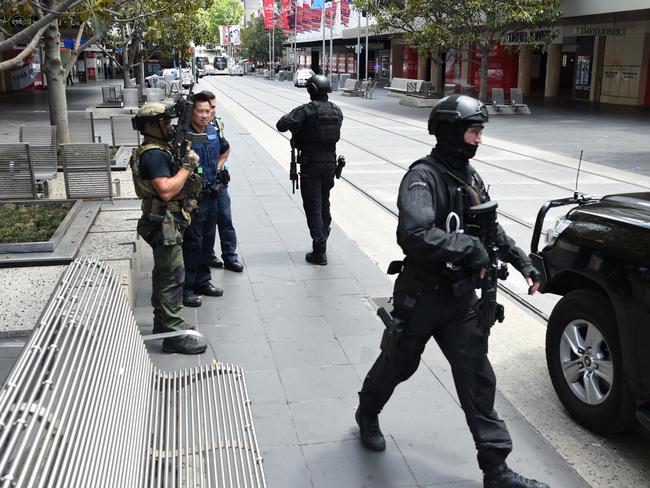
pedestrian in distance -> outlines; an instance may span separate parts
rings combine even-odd
[[[232,222],[232,218],[231,201],[229,195],[229,190],[230,174],[228,168],[228,161],[226,160],[220,168],[217,168],[217,179],[219,184],[218,199],[218,209],[217,226],[219,235],[221,252],[223,262],[217,257],[213,247],[208,262],[209,267],[219,268],[223,267],[228,270],[236,272],[242,272],[244,267],[239,260],[236,252],[237,244],[236,232]],[[211,108],[213,113],[213,118],[211,123],[216,129],[221,138],[225,138],[224,125],[221,119],[215,115],[217,106],[216,97],[212,92],[206,90],[200,93],[205,94],[209,99]]]
[[[66,78],[66,86],[72,86],[74,85],[72,69],[68,72],[68,74]]]
[[[496,257],[514,266],[524,277],[532,295],[539,287],[540,275],[526,255],[495,221],[496,211],[492,220],[495,246],[488,251],[480,238],[482,221],[476,216],[476,206],[489,201],[489,196],[479,175],[468,162],[476,153],[488,115],[486,107],[476,99],[462,94],[444,97],[433,109],[428,122],[429,133],[436,136],[437,144],[429,155],[413,163],[403,178],[399,188],[397,240],[405,255],[403,261],[392,262],[388,273],[399,273],[394,286],[392,315],[382,317],[386,325],[379,356],[367,375],[359,394],[360,402],[355,417],[360,429],[362,444],[369,449],[380,452],[387,446],[379,425],[378,415],[390,398],[396,386],[415,373],[428,340],[433,337],[450,364],[459,400],[475,442],[479,467],[484,472],[484,488],[548,488],[547,484],[523,477],[509,468],[505,461],[512,448],[512,441],[505,424],[494,409],[496,378],[487,356],[489,329],[494,319],[485,327],[483,294],[479,302],[474,289],[485,279],[488,266],[496,265]]]
[[[189,328],[182,316],[183,306],[182,302],[185,272],[182,248],[183,234],[190,222],[190,213],[196,207],[202,183],[194,171],[198,166],[199,156],[190,149],[181,161],[176,160],[170,141],[171,131],[171,117],[162,103],[145,103],[134,116],[133,126],[144,136],[142,144],[135,153],[131,163],[134,184],[138,197],[143,199],[142,214],[137,226],[138,234],[152,247],[154,263],[152,275],[152,295],[151,302],[154,310],[153,333],[183,331]],[[167,338],[163,340],[163,351],[187,354],[199,354],[204,352],[207,346],[204,340],[192,335],[184,335],[179,338]]]
[[[228,142],[222,137],[211,123],[213,117],[209,99],[204,93],[198,93],[193,96],[194,104],[191,121],[190,133],[207,135],[207,143],[193,143],[192,148],[199,156],[199,171],[204,181],[204,185],[198,207],[192,214],[192,221],[185,233],[183,243],[183,253],[186,269],[183,304],[189,307],[199,307],[202,303],[200,295],[218,297],[223,296],[223,290],[211,284],[211,274],[208,262],[215,244],[218,213],[218,195],[220,184],[217,174],[227,159],[230,150]]]
[[[311,99],[309,103],[301,105],[279,119],[276,125],[279,132],[292,131],[292,146],[298,150],[297,162],[300,166],[300,188],[303,204],[312,241],[312,251],[306,254],[306,261],[313,264],[327,265],[326,247],[331,228],[330,191],[333,186],[337,167],[336,144],[339,140],[343,116],[340,108],[328,100],[328,94],[332,91],[329,79],[322,75],[313,75],[305,84]]]

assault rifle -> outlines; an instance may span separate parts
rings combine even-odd
[[[300,188],[299,185],[299,180],[297,168],[297,164],[296,149],[294,144],[293,137],[290,141],[291,149],[291,159],[289,176],[292,183],[292,193],[295,194],[295,190]]]
[[[345,160],[344,156],[340,155],[337,159],[335,174],[336,179],[340,179],[342,172],[342,171],[346,164],[346,160]]]
[[[480,227],[480,239],[488,252],[489,262],[487,270],[481,281],[481,296],[478,303],[479,319],[479,327],[487,332],[497,321],[501,323],[504,319],[504,306],[497,303],[497,293],[498,279],[505,280],[508,275],[507,266],[503,264],[499,266],[498,261],[496,240],[497,224],[496,216],[497,202],[490,201],[474,206],[469,209],[470,214],[476,216]]]
[[[178,121],[175,129],[173,141],[171,142],[177,161],[181,161],[193,143],[203,143],[207,142],[207,137],[204,133],[200,135],[188,133],[191,125],[192,113],[194,105],[192,90],[194,85],[193,82],[190,87],[188,95],[181,95],[177,102],[173,105],[167,108],[166,113],[172,119],[178,117]]]

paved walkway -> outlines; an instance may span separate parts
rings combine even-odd
[[[292,196],[286,172],[228,112],[222,112],[231,146],[233,216],[239,239],[239,252],[247,268],[240,274],[214,269],[213,283],[226,289],[223,298],[205,298],[203,307],[185,310],[186,317],[213,343],[219,359],[245,368],[259,442],[264,455],[269,487],[295,488],[432,487],[480,488],[480,472],[476,465],[473,443],[458,405],[448,365],[434,343],[428,347],[419,370],[410,381],[400,386],[380,418],[389,443],[384,453],[370,453],[360,446],[353,416],[362,379],[375,359],[383,326],[375,316],[376,304],[391,294],[392,282],[336,225],[333,230],[327,268],[305,264],[304,255],[310,242],[299,195]],[[512,466],[528,475],[547,481],[555,488],[588,486],[499,393],[496,408],[506,420],[515,441],[515,450],[510,459]],[[151,257],[147,252],[135,313],[144,331],[149,332],[153,315],[149,306]],[[160,344],[148,344],[154,359],[160,366],[172,370],[210,360],[208,356],[194,357],[160,354]],[[47,112],[29,112],[21,101],[0,112],[3,132],[9,123],[46,118]],[[0,382],[4,378],[22,343],[16,340],[0,343]],[[81,106],[98,95],[98,86],[79,96]],[[375,109],[382,103],[404,109],[394,98],[378,100]],[[39,95],[34,95],[31,108],[42,107]],[[4,109],[7,98],[0,97]],[[355,103],[374,102],[354,99]]]
[[[299,197],[291,194],[287,174],[254,139],[248,131],[223,112],[231,147],[233,218],[238,234],[240,255],[246,267],[242,274],[213,269],[213,282],[226,290],[222,298],[204,298],[203,307],[185,310],[186,318],[213,343],[220,360],[241,365],[246,371],[249,394],[270,487],[315,488],[405,487],[428,486],[464,488],[482,487],[472,440],[458,404],[448,366],[436,346],[429,346],[417,375],[399,388],[381,418],[388,441],[387,451],[373,454],[360,446],[354,416],[358,390],[377,353],[383,326],[375,315],[376,303],[391,294],[392,282],[335,226],[332,233],[328,267],[309,266],[303,258],[310,242]],[[501,395],[497,398],[498,410],[507,421],[517,446],[511,458],[512,465],[557,487],[587,486]],[[144,332],[151,328],[152,314],[149,304],[151,259],[147,257],[135,314]],[[208,356],[195,357],[161,354],[157,343],[149,346],[154,359],[161,367],[175,369],[208,361]]]

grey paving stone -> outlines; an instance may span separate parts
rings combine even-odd
[[[254,292],[255,298],[259,300],[272,299],[280,299],[302,297],[309,297],[310,291],[303,281],[277,281],[272,283],[253,283],[252,287]]]
[[[329,245],[327,251],[327,257],[328,265],[323,267],[307,262],[304,255],[312,250],[311,241],[306,241],[293,241],[285,242],[285,246],[290,252],[291,257],[297,266],[305,268],[305,273],[309,270],[315,270],[315,279],[328,279],[332,277],[330,272],[326,271],[333,269],[337,273],[342,273],[342,267],[343,263],[337,252],[335,252]]]
[[[329,279],[340,278],[352,278],[353,276],[345,265],[341,264],[329,264],[326,266],[313,265],[305,262],[305,256],[306,252],[311,251],[311,247],[308,242],[304,252],[299,252],[292,254],[294,261],[297,265],[297,272],[300,279],[307,280]]]
[[[296,434],[295,429],[289,409],[286,403],[261,403],[259,404],[252,404],[251,408],[257,437],[260,448],[276,447],[283,446],[295,446],[299,443]]]
[[[534,478],[545,482],[554,487],[588,488],[589,486],[566,462],[555,450],[551,448],[543,438],[532,428],[528,422],[523,420],[512,420],[507,423],[509,431],[513,440],[513,451],[508,458],[508,465],[525,476]]]
[[[408,392],[401,392],[398,387],[395,392],[382,411],[380,418],[385,433],[410,433],[419,432],[424,429],[434,431],[445,429],[458,429],[466,427],[465,417],[460,407],[453,398],[441,385],[428,391]]]
[[[279,207],[275,206],[271,206],[266,208],[270,220],[274,225],[279,224],[297,224],[305,222],[305,214],[299,209],[294,206],[293,207],[283,206]]]
[[[249,319],[242,321],[220,321],[216,323],[206,324],[198,324],[198,330],[209,340],[214,344],[218,344],[226,342],[267,342],[266,333],[260,319]]]
[[[15,358],[4,357],[0,357],[0,386],[3,385],[15,363],[17,359]]]
[[[228,300],[226,295],[221,297],[207,297],[203,302],[203,306],[196,308],[192,308],[196,317],[194,322],[204,324],[217,324],[224,321],[231,321],[244,322],[248,320],[260,320],[260,315],[258,309],[255,304],[250,302],[242,306],[235,307],[226,305]],[[185,311],[189,307],[185,307]]]
[[[462,483],[479,483],[483,477],[476,460],[476,451],[472,437],[467,428],[452,430],[431,431],[424,427],[420,432],[404,434],[398,432],[391,434],[419,483],[423,485],[433,484]]]
[[[305,298],[292,298],[280,300],[273,299],[259,300],[258,305],[262,317],[266,320],[278,318],[295,317],[306,317],[323,315],[324,310],[313,297],[307,297]]]
[[[275,363],[273,359],[271,351],[267,342],[223,342],[215,345],[218,358],[221,362],[233,364],[237,365],[243,368],[246,372],[250,371],[269,370],[275,369]]]
[[[302,445],[338,441],[349,439],[357,439],[359,435],[357,426],[354,419],[355,409],[358,402],[356,395],[340,399],[331,399],[290,403],[289,406],[299,440]]]
[[[361,373],[363,378],[367,371],[374,363],[380,352],[380,347],[381,336],[378,334],[374,335],[364,335],[336,336],[351,364],[355,365],[357,371]]]
[[[281,371],[288,368],[295,368],[313,366],[323,366],[347,364],[348,360],[339,343],[333,338],[322,338],[316,339],[304,338],[281,341],[273,341],[270,344],[277,367]]]
[[[268,488],[278,487],[279,488],[314,488],[310,478],[307,466],[301,447],[297,446],[288,446],[284,447],[271,447],[262,449],[263,463]]]
[[[249,397],[254,404],[267,403],[267,402],[278,403],[286,403],[286,399],[282,385],[277,370],[270,370],[268,371],[251,371],[245,373],[246,384]]]
[[[342,399],[354,394],[360,387],[360,379],[353,367],[349,365],[291,368],[281,369],[280,374],[288,402],[295,402],[331,399]]]
[[[352,295],[364,295],[364,289],[355,278],[339,278],[335,279],[304,280],[312,296],[329,296]]]
[[[321,339],[332,339],[333,335],[326,321],[321,317],[290,317],[273,319],[264,321],[264,325],[266,330],[268,339],[272,342],[277,342],[296,339],[304,340]]]
[[[280,237],[282,241],[293,241],[297,240],[304,239],[306,243],[311,243],[311,239],[309,235],[309,231],[306,224],[300,225],[295,222],[290,223],[275,223],[274,227],[276,231]]]
[[[362,447],[359,441],[332,442],[315,445],[304,446],[303,451],[307,462],[314,486],[318,488],[397,488],[416,487],[417,483],[400,452],[396,447],[392,439],[388,438],[387,442],[388,446],[386,451],[379,453],[372,452]]]
[[[296,267],[288,264],[274,264],[276,265],[254,266],[256,265],[251,266],[248,272],[251,283],[276,283],[290,281],[294,282],[302,279]]]

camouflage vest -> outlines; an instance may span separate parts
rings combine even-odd
[[[138,149],[133,151],[130,161],[130,165],[136,194],[138,197],[143,199],[143,212],[148,213],[152,212],[156,213],[167,208],[176,212],[182,212],[188,215],[194,209],[198,207],[198,200],[204,185],[200,175],[196,174],[190,175],[181,192],[171,201],[165,202],[158,198],[158,196],[150,181],[142,178],[139,165],[142,154],[151,149],[158,149],[170,155],[173,161],[175,159],[170,145],[145,137],[143,143]]]

